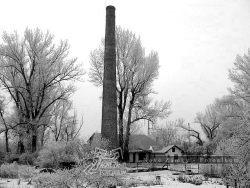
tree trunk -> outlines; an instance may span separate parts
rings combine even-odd
[[[42,148],[44,144],[44,138],[46,127],[44,124],[43,126],[42,132],[41,135],[42,133],[41,138],[41,144],[40,148]]]
[[[119,112],[119,121],[118,119],[119,123],[119,146],[122,150],[122,153],[121,151],[119,161],[123,161],[124,159],[124,155],[123,155],[124,153],[124,137],[123,133],[124,135],[123,130],[123,114]],[[121,156],[122,154],[123,156]]]
[[[0,115],[2,119],[3,123],[5,127],[5,135],[6,149],[7,154],[9,151],[8,135],[8,127],[6,121],[5,121],[3,113],[1,109],[0,110]]]
[[[24,141],[25,128],[20,125],[17,127],[18,137],[18,141],[17,154],[21,155],[21,154],[25,152]]]
[[[31,151],[32,153],[36,152],[37,148],[37,136],[36,135],[32,135],[32,147]]]
[[[128,163],[129,159],[129,150],[128,145],[129,147],[130,130],[131,120],[132,116],[133,102],[133,98],[130,102],[129,106],[128,117],[127,123],[126,134],[124,146],[124,161],[127,161]]]
[[[10,152],[9,149],[8,135],[8,129],[6,129],[5,132],[5,137],[6,149],[6,153]]]
[[[123,149],[123,145],[124,141],[123,136],[123,113],[121,111],[123,110],[119,109],[118,108],[119,114],[119,121],[118,119],[119,123],[119,147]]]
[[[20,139],[18,142],[17,154],[18,153],[20,155],[25,152],[24,145]]]
[[[31,153],[33,153],[37,151],[37,139],[38,135],[37,137],[38,132],[39,132],[37,128],[37,124],[33,124],[32,128],[34,129],[31,131]]]

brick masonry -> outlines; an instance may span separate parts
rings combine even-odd
[[[117,140],[117,109],[116,86],[116,53],[115,30],[115,6],[106,6],[106,21],[105,42],[104,65],[104,69],[103,90],[102,113],[102,120],[101,131],[102,137],[107,139],[111,142],[110,149],[114,149],[118,147]]]

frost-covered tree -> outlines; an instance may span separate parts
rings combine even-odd
[[[6,107],[7,103],[6,102],[6,98],[2,96],[0,96],[0,135],[2,131],[3,133],[4,131],[5,142],[5,146],[7,154],[10,150],[9,149],[9,132],[10,128],[9,124],[7,120],[6,113]]]
[[[37,138],[39,127],[43,125],[43,119],[45,114],[49,114],[48,111],[50,111],[53,104],[59,100],[68,99],[76,89],[74,86],[73,82],[80,79],[84,72],[76,62],[77,58],[68,58],[69,50],[69,45],[67,41],[60,41],[58,45],[54,44],[53,37],[48,30],[45,34],[39,29],[32,30],[27,28],[24,33],[24,37],[20,38],[17,32],[10,34],[4,32],[2,37],[4,42],[0,45],[0,81],[4,88],[11,98],[14,104],[19,122],[17,132],[19,135],[19,148],[23,147],[27,150],[33,152],[37,150]]]
[[[153,93],[152,86],[155,79],[157,79],[158,75],[159,66],[158,53],[153,51],[146,55],[145,50],[142,45],[140,38],[136,37],[135,34],[128,30],[117,27],[116,30],[116,52],[117,92],[118,125],[119,135],[119,146],[123,148],[125,155],[128,150],[128,146],[131,124],[144,119],[154,122],[159,117],[167,117],[170,113],[169,109],[170,107],[170,102],[154,102],[150,96]],[[91,66],[89,76],[92,83],[97,86],[102,86],[103,78],[104,52],[104,41],[103,39],[101,45],[96,49],[91,52],[90,56]],[[123,125],[125,121],[127,125]]]
[[[180,145],[186,140],[187,136],[186,134],[181,134],[179,130],[178,132],[178,128],[177,126],[179,122],[177,121],[166,121],[166,123],[165,125],[158,128],[153,129],[151,133],[151,137],[153,137],[155,141],[157,137],[159,144],[164,145],[162,146],[167,146],[172,144],[179,145]]]
[[[242,57],[239,55],[236,56],[236,59],[234,63],[234,67],[231,69],[229,69],[229,78],[234,84],[234,88],[230,88],[229,91],[235,96],[243,100],[247,103],[249,104],[250,102],[250,92],[249,88],[250,82],[250,48],[248,51],[248,54],[243,55]]]
[[[201,112],[197,113],[195,120],[195,123],[198,123],[202,129],[208,140],[210,142],[216,137],[219,128],[222,123],[223,120],[220,114],[217,110],[217,105],[219,104],[215,103],[218,101],[215,101],[214,103],[207,106],[204,113]]]
[[[83,124],[83,120],[79,123],[78,123],[76,111],[72,112],[74,110],[73,107],[73,102],[69,100],[59,100],[54,104],[53,109],[51,112],[52,115],[50,123],[49,122],[50,127],[50,131],[54,141],[67,141],[74,140],[78,134]]]
[[[183,119],[179,119],[177,124],[176,126],[183,129],[184,130],[188,132],[190,137],[194,137],[197,141],[197,143],[199,146],[203,146],[204,142],[201,137],[201,133],[193,128],[191,128],[191,127],[184,124],[184,120]]]

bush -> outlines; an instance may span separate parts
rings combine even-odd
[[[18,178],[18,164],[16,163],[13,163],[9,164],[2,164],[0,167],[0,177],[3,178]]]
[[[36,158],[38,157],[38,153],[31,153],[33,154],[29,153],[24,153],[19,157],[19,161],[17,161],[21,164],[26,165],[35,165]]]
[[[18,162],[19,160],[20,155],[16,154],[6,154],[4,161],[8,163]]]
[[[112,185],[121,184],[121,181],[119,177],[109,177],[101,176],[97,174],[87,175],[83,173],[83,169],[86,167],[81,166],[70,170],[57,170],[56,173],[51,174],[49,173],[44,173],[37,175],[37,176],[34,180],[36,187],[51,187],[55,188],[74,187],[109,187],[112,183]]]
[[[59,168],[59,164],[62,162],[75,162],[75,159],[74,154],[76,150],[77,145],[75,145],[70,142],[55,142],[51,143],[46,147],[40,151],[37,159],[37,163],[40,167],[45,168]]]
[[[202,176],[198,175],[187,175],[181,174],[177,177],[177,181],[178,180],[183,183],[190,183],[196,185],[201,185],[203,181],[204,178]]]
[[[201,185],[203,181],[199,179],[195,179],[197,180],[194,180],[193,184],[197,185]]]
[[[18,172],[18,177],[22,179],[27,180],[30,182],[32,181],[33,177],[36,177],[38,173],[36,169],[34,169],[36,168],[28,165],[19,165]]]
[[[57,188],[63,187],[61,188],[68,187],[72,187],[73,185],[73,178],[70,173],[66,170],[57,170],[56,173],[51,174],[49,173],[43,173],[38,175],[34,180],[35,184],[36,182],[37,187],[50,187]]]
[[[0,139],[0,149],[1,147],[0,154],[0,166],[3,162],[4,164],[4,160],[6,153],[4,150],[5,150],[5,147],[3,143],[2,144]]]
[[[186,181],[183,174],[180,174],[177,178],[177,180],[183,183],[187,182]]]
[[[19,165],[15,162],[16,163],[6,164],[2,164],[0,167],[0,177],[3,178],[19,178],[24,179],[30,181],[31,181],[33,177],[37,175],[37,170],[33,167],[26,165]]]

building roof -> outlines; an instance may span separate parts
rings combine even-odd
[[[137,135],[133,134],[130,136],[129,149],[130,150],[145,150],[149,151],[151,146],[157,147],[157,145],[156,141],[155,141],[147,136],[143,134],[139,134]]]
[[[153,150],[158,150],[162,148],[162,146],[158,145],[157,145],[156,141],[155,141],[147,136],[143,134],[131,134],[130,136],[129,147],[129,151],[150,151],[151,153],[150,147],[152,148],[153,146]],[[101,136],[101,133],[94,133],[89,139],[88,141],[90,141],[97,136]]]
[[[167,146],[162,148],[162,149],[155,151],[152,152],[155,153],[165,153],[169,151],[172,147],[176,147],[177,148],[183,152],[183,150],[175,145],[171,145]]]

